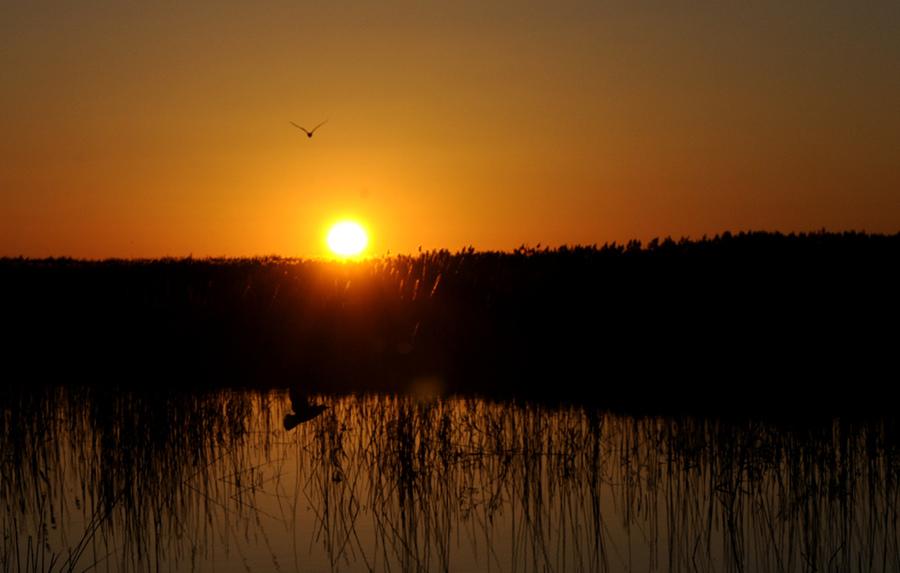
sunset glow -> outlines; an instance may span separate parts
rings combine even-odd
[[[900,300],[900,0],[670,2],[665,0],[237,1],[146,2],[10,0],[0,10],[0,318],[0,537],[0,572],[60,569],[264,570],[279,566],[364,573],[376,570],[821,570],[888,573],[900,562],[900,423],[883,383],[899,376]]]
[[[400,2],[294,3],[195,2],[179,8],[53,1],[8,3],[0,22],[3,48],[0,129],[0,256],[148,257],[181,256],[328,255],[321,225],[339,211],[363,212],[380,231],[367,248],[373,253],[415,253],[419,247],[509,250],[523,244],[588,244],[672,236],[702,237],[729,230],[808,231],[823,229],[896,233],[900,219],[900,113],[900,10],[898,2],[761,3],[678,7],[662,2],[539,2],[526,8],[509,0],[487,4],[473,0],[412,6]],[[327,120],[312,138],[295,126],[310,130]]]

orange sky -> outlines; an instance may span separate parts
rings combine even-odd
[[[509,249],[523,243],[553,245],[716,233],[727,229],[900,231],[900,4],[894,0],[864,2],[703,2],[686,9],[673,2],[241,2],[139,3],[11,0],[0,7],[0,129],[0,255],[108,257],[287,255],[324,255],[325,225],[342,216],[356,217],[372,230],[370,254],[412,252],[418,247]],[[288,122],[309,126],[329,118],[311,141]]]

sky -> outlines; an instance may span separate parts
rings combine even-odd
[[[822,229],[900,232],[900,3],[895,0],[717,2],[490,1],[416,2],[239,2],[231,0],[170,2],[4,0],[0,13],[0,256],[147,257],[172,256],[324,256],[326,228],[341,218],[357,219],[370,231],[370,255],[442,248],[508,249],[525,245],[589,244],[669,236],[694,238],[730,230],[808,231]],[[289,123],[309,127],[328,119],[311,140]]]

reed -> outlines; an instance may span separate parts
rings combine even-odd
[[[430,398],[384,395],[314,396],[327,410],[287,433],[280,420],[291,407],[284,392],[112,392],[91,388],[5,392],[1,405],[0,571],[97,569],[220,568],[229,563],[252,569],[300,569],[433,571],[466,568],[509,570],[596,571],[646,570],[705,571],[896,570],[900,565],[900,540],[897,535],[899,451],[897,424],[892,418],[838,418],[800,424],[768,419],[623,415],[584,406],[484,400],[470,397]]]
[[[147,261],[0,260],[0,308],[9,340],[0,349],[7,380],[69,380],[76,374],[108,387],[281,388],[297,383],[320,392],[417,392],[423,379],[437,392],[476,392],[490,397],[571,400],[634,411],[664,413],[723,412],[872,411],[886,406],[874,381],[898,372],[893,350],[900,344],[896,330],[882,327],[900,321],[899,235],[749,233],[704,239],[549,249],[522,248],[506,253],[446,250],[348,263],[286,259],[168,259]],[[854,380],[853,390],[825,391],[818,381],[825,376]],[[746,388],[740,400],[721,399],[722,380]]]

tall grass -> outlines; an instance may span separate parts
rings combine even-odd
[[[832,419],[802,424],[747,418],[624,416],[582,406],[548,406],[532,402],[496,402],[471,398],[425,399],[377,395],[314,398],[329,407],[323,414],[287,433],[280,420],[291,407],[283,393],[212,392],[203,394],[106,392],[95,388],[6,393],[2,402],[0,508],[0,571],[41,570],[251,569],[299,569],[431,571],[461,569],[583,571],[665,570],[678,571],[888,571],[900,568],[900,539],[897,532],[900,437],[894,419]]]
[[[0,360],[10,380],[71,379],[75,374],[109,385],[279,388],[295,384],[326,392],[415,390],[422,379],[439,389],[501,396],[574,398],[641,410],[662,409],[719,411],[724,407],[793,411],[798,404],[837,409],[879,407],[878,380],[898,374],[894,351],[900,341],[897,330],[884,327],[900,321],[900,235],[829,234],[791,235],[752,233],[706,239],[551,249],[520,248],[512,252],[438,251],[351,263],[283,259],[98,261],[3,259],[0,263],[0,306],[8,339],[0,347]],[[825,375],[853,380],[853,390],[823,391],[818,380]],[[739,401],[718,400],[722,379],[745,388]]]

